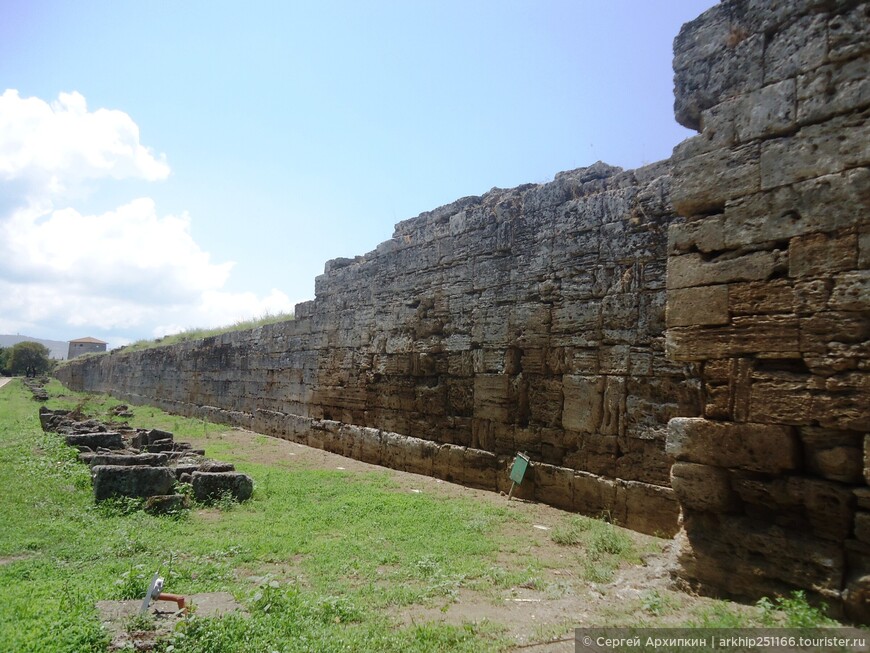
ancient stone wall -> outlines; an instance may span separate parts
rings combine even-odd
[[[249,427],[373,462],[491,489],[507,489],[506,468],[515,451],[528,451],[536,465],[520,492],[570,510],[607,514],[633,529],[666,534],[676,531],[677,498],[682,509],[681,574],[701,587],[751,598],[803,588],[845,607],[848,615],[870,623],[870,145],[869,3],[856,0],[728,0],[683,27],[674,44],[677,121],[701,133],[676,147],[672,160],[627,173],[601,164],[558,175],[554,181],[467,198],[397,225],[394,237],[363,257],[331,261],[317,281],[315,301],[298,306],[295,321],[177,346],[70,362],[58,374],[66,384]]]
[[[602,513],[641,531],[674,534],[679,510],[669,483],[670,461],[663,450],[669,418],[700,414],[700,387],[694,365],[668,362],[664,355],[665,263],[668,225],[672,219],[667,163],[627,172],[602,164],[558,175],[554,181],[466,198],[397,225],[393,238],[363,257],[330,261],[316,283],[316,300],[298,306],[295,321],[209,338],[199,342],[71,362],[57,373],[71,387],[109,392],[132,402],[154,402],[172,411],[230,422],[375,462],[493,490],[508,489],[507,466],[517,451],[527,452],[536,465],[519,493],[571,510],[597,515]]]
[[[870,131],[867,120],[870,109],[870,3],[838,1],[756,2],[723,2],[683,28],[675,41],[676,116],[681,123],[701,132],[674,149],[672,203],[687,220],[670,226],[667,286],[668,351],[673,360],[701,364],[705,406],[701,416],[670,421],[667,450],[676,457],[671,480],[682,506],[684,525],[681,559],[684,577],[732,594],[755,597],[802,588],[840,602],[855,619],[870,620],[870,292]]]

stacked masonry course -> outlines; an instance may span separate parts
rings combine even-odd
[[[110,392],[131,402],[152,402],[176,412],[232,423],[373,462],[492,490],[508,490],[507,467],[517,451],[526,451],[537,465],[519,493],[571,510],[609,515],[620,523],[645,532],[676,533],[679,508],[669,485],[670,462],[663,449],[670,417],[698,415],[702,407],[695,366],[668,362],[664,355],[665,262],[668,224],[672,221],[667,164],[628,172],[598,163],[591,167],[561,174],[551,183],[490,192],[482,197],[469,197],[399,224],[392,239],[363,257],[330,261],[316,283],[316,300],[297,306],[295,321],[212,337],[199,342],[127,354],[122,352],[62,368],[61,379],[76,387]]]
[[[701,132],[674,149],[672,199],[677,212],[688,220],[670,225],[667,287],[668,354],[672,360],[699,363],[704,392],[703,416],[670,421],[667,448],[676,459],[670,476],[683,510],[682,575],[734,595],[756,596],[803,588],[843,603],[849,617],[870,622],[870,364],[870,131],[867,119],[870,112],[870,3],[802,1],[788,2],[724,2],[683,27],[675,42],[676,116],[681,123]]]
[[[246,427],[373,462],[488,489],[508,489],[506,469],[515,451],[527,451],[536,464],[520,491],[536,499],[588,514],[607,513],[618,522],[644,532],[674,533],[682,509],[682,576],[705,587],[748,597],[803,587],[827,598],[857,618],[870,622],[870,342],[868,271],[870,264],[870,140],[867,129],[870,4],[833,0],[723,2],[683,28],[675,43],[676,119],[702,133],[676,148],[673,160],[627,172],[601,164],[558,175],[554,181],[463,199],[398,225],[394,237],[363,257],[331,261],[316,282],[316,300],[297,306],[297,320],[174,346],[74,361],[58,370],[67,385]]]

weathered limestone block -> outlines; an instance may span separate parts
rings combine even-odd
[[[862,462],[863,436],[862,432],[844,431],[814,427],[801,427],[800,438],[803,445],[804,455],[807,471],[831,480],[846,483],[854,484],[863,482],[863,466]]]
[[[823,66],[798,76],[797,81],[797,118],[799,123],[804,124],[821,121],[835,115],[865,108],[870,102],[870,80],[866,77],[870,58],[865,55],[851,61]]]
[[[750,281],[767,279],[782,265],[783,255],[778,249],[771,251],[758,251],[736,256],[731,253],[707,261],[700,254],[689,254],[668,258],[667,284],[669,291],[676,289],[715,284],[722,284],[737,281]]]
[[[679,576],[696,581],[732,596],[752,597],[788,594],[796,588],[838,595],[844,571],[844,554],[842,546],[836,542],[815,537],[805,531],[797,531],[750,518],[704,512],[683,511],[683,524],[686,537],[681,539]]]
[[[590,516],[599,517],[611,516],[615,510],[616,502],[616,481],[587,472],[575,471],[573,478],[573,510]]]
[[[97,502],[116,496],[122,496],[138,498],[145,498],[150,496],[170,494],[176,479],[173,471],[166,467],[101,465],[92,467],[92,476],[94,497]]]
[[[700,137],[694,137],[676,147],[674,153],[672,196],[673,205],[680,215],[693,215],[721,209],[728,200],[758,192],[761,188],[762,166],[761,150],[757,144],[751,143],[734,149],[721,148],[691,156],[687,156]],[[709,183],[712,178],[717,179],[715,184]]]
[[[799,330],[799,323],[796,317],[789,315],[752,315],[748,316],[734,316],[728,326],[675,327],[667,330],[666,341],[667,354],[675,361],[697,361],[737,357],[746,355],[763,353],[769,357],[786,358],[796,358],[800,357]]]
[[[228,494],[238,501],[248,500],[253,494],[253,481],[250,476],[236,472],[205,472],[197,471],[192,474],[192,484],[195,500],[202,502],[209,502],[217,500]]]
[[[840,173],[818,176],[799,183],[783,186],[737,199],[726,204],[724,212],[724,224],[728,226],[723,233],[726,249],[733,249],[755,244],[782,240],[802,235],[853,227],[857,216],[864,214],[870,197],[870,169],[862,167],[844,171]]]
[[[601,422],[603,411],[603,396],[606,382],[604,377],[595,377],[564,375],[563,380],[564,405],[562,412],[562,426],[567,430],[590,432],[597,431]]]
[[[511,380],[509,376],[501,374],[479,374],[474,377],[474,417],[481,419],[490,419],[501,422],[507,421],[512,408],[510,392]]]
[[[151,496],[146,500],[144,508],[145,512],[152,514],[170,514],[177,513],[190,507],[190,499],[185,495],[175,494],[167,495]]]
[[[90,467],[94,467],[100,465],[128,466],[135,465],[158,466],[165,466],[168,460],[168,456],[161,453],[123,454],[83,453],[79,455],[79,459]]]
[[[535,463],[534,496],[536,500],[550,504],[565,510],[575,510],[574,489],[574,470],[541,463]]]
[[[764,475],[735,472],[732,482],[733,489],[745,504],[762,509],[758,514],[772,523],[776,523],[793,530],[808,531],[820,538],[842,541],[851,533],[854,511],[852,507],[853,499],[851,489],[843,484],[817,479],[790,476],[772,479]]]
[[[827,24],[828,42],[828,60],[833,61],[841,61],[856,57],[867,52],[870,48],[870,28],[868,28],[868,6],[867,2],[857,3],[848,11],[840,13],[831,17]]]
[[[857,239],[855,233],[837,234],[816,233],[810,235],[795,237],[790,241],[788,253],[790,277],[823,276],[828,276],[836,272],[853,269],[856,265],[857,251]]]
[[[717,216],[704,216],[703,218],[681,222],[675,222],[669,225],[668,232],[668,254],[672,256],[698,250],[703,253],[709,253],[726,249],[725,240],[726,235],[723,215]]]
[[[836,276],[834,284],[828,304],[831,309],[836,310],[870,312],[870,270],[856,270],[849,272],[845,272]]]
[[[764,59],[764,39],[762,34],[751,34],[745,25],[735,24],[724,6],[716,6],[695,20],[683,25],[674,42],[674,73],[675,115],[677,122],[690,129],[699,129],[702,111],[718,104],[725,98],[744,94],[760,87],[763,83]]]
[[[817,68],[826,62],[827,48],[827,14],[803,16],[775,34],[765,46],[764,61],[764,70],[765,84],[794,77],[800,73]]]
[[[798,469],[801,460],[799,443],[793,429],[786,426],[750,423],[737,424],[733,423],[715,422],[701,418],[673,418],[668,423],[666,451],[677,460],[721,467],[733,467],[754,471],[774,473]]]
[[[782,372],[784,373],[753,374],[749,412],[749,419],[754,422],[773,424],[809,425],[813,420],[812,404],[814,395],[807,383],[808,379],[805,375]]]
[[[739,508],[741,504],[738,497],[732,489],[728,472],[722,468],[686,462],[675,462],[671,469],[671,485],[681,506],[700,511],[706,511],[719,513],[731,512]]]
[[[121,434],[116,432],[97,432],[95,433],[73,434],[63,436],[66,444],[80,449],[84,447],[93,450],[100,448],[109,449],[125,449],[125,444]]]
[[[161,441],[167,440],[171,443],[174,437],[172,433],[158,429],[151,429],[146,431],[138,431],[132,440],[132,446],[136,448],[143,449],[148,445]]]
[[[718,325],[729,324],[729,287],[725,285],[713,285],[688,288],[675,289],[670,292],[667,313],[667,327],[705,325]]]
[[[702,116],[705,136],[710,136],[713,142],[730,146],[746,143],[756,139],[776,136],[793,130],[796,124],[796,83],[794,79],[785,79],[746,94],[729,99],[704,112]]]
[[[783,279],[771,279],[773,280],[744,283],[736,283],[728,285],[728,311],[733,315],[748,315],[790,313],[794,311],[795,295],[792,283]],[[679,301],[676,297],[674,301]]]
[[[793,136],[766,141],[761,145],[760,168],[761,188],[765,190],[866,165],[870,162],[870,125],[867,121],[867,111],[861,113],[838,117],[822,123],[805,127]],[[850,133],[850,138],[839,138],[845,133]]]
[[[201,462],[198,466],[198,471],[205,472],[231,472],[236,470],[234,464],[208,459]]]
[[[636,481],[626,481],[620,480],[617,484],[616,502],[613,514],[614,522],[633,530],[662,537],[671,537],[680,529],[678,524],[680,508],[673,489]]]

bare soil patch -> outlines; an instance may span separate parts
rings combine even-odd
[[[153,602],[146,613],[146,620],[138,619],[142,601],[138,599],[121,601],[99,601],[96,605],[102,623],[112,638],[108,651],[129,650],[145,651],[153,649],[159,639],[166,639],[183,617],[175,608],[174,604],[166,602]],[[190,595],[187,599],[188,603],[198,616],[215,617],[231,613],[244,613],[244,608],[238,604],[229,592],[214,592]],[[149,624],[147,628],[141,627],[145,623]]]

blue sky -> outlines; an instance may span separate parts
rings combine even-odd
[[[585,0],[348,2],[61,2],[5,0],[0,13],[0,207],[0,331],[62,340],[90,335],[118,344],[185,328],[221,324],[287,308],[313,296],[314,281],[327,259],[364,254],[392,235],[393,224],[464,196],[551,178],[558,172],[602,160],[628,169],[668,157],[675,144],[692,134],[672,120],[672,41],[681,26],[714,4],[712,0],[590,2]]]

